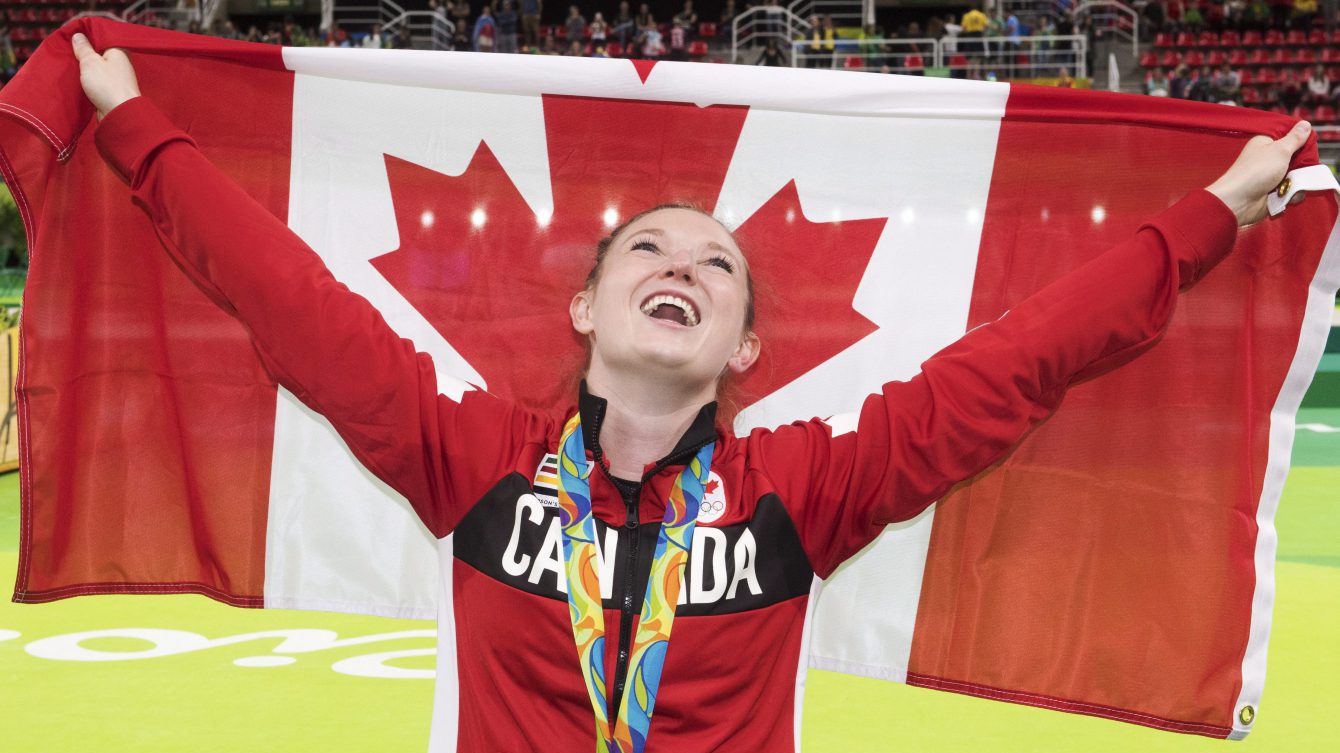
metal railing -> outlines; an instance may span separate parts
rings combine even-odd
[[[815,17],[831,17],[835,26],[864,27],[866,20],[864,4],[859,0],[794,0],[785,7],[793,15],[808,22]]]
[[[811,27],[809,23],[786,8],[778,5],[752,7],[736,16],[731,26],[731,63],[739,62],[740,51],[746,47],[759,47],[771,40],[777,41],[780,47],[785,48],[796,36],[808,36]]]
[[[422,11],[406,11],[383,25],[383,32],[393,36],[398,35],[402,27],[408,30],[414,47],[418,49],[451,50],[456,29],[455,24],[439,12],[424,10]]]
[[[193,21],[199,23],[203,20],[206,10],[204,3],[197,0],[138,0],[122,11],[121,18],[126,21],[143,25],[174,29],[184,29]],[[219,0],[206,0],[215,6]]]
[[[1118,0],[1086,0],[1077,5],[1074,11],[1076,18],[1088,13],[1092,20],[1092,28],[1094,32],[1108,33],[1130,41],[1132,46],[1132,56],[1139,57],[1139,13]]]
[[[822,45],[817,50],[811,40],[794,40],[789,43],[793,66],[901,73],[920,73],[929,68],[947,69],[951,76],[981,78],[1037,78],[1058,76],[1063,68],[1079,78],[1087,77],[1086,57],[1088,41],[1084,34],[1023,37],[1017,45],[1001,37],[964,39],[954,38],[836,40],[831,51]]]
[[[830,51],[823,42],[817,44],[812,40],[796,40],[791,43],[792,65],[796,67],[838,69],[903,73],[915,73],[923,71],[927,67],[939,66],[936,40],[932,38],[916,39],[871,39],[856,40],[846,39],[839,40]]]

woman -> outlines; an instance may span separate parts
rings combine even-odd
[[[1230,251],[1238,226],[1264,218],[1265,199],[1308,134],[1304,123],[1278,142],[1258,136],[1210,189],[1193,192],[1130,239],[929,359],[921,375],[871,396],[853,420],[800,423],[739,438],[713,424],[721,381],[748,370],[758,358],[749,262],[728,230],[706,213],[679,206],[654,208],[635,216],[598,244],[595,265],[570,304],[571,324],[590,349],[585,384],[572,404],[529,413],[480,391],[440,396],[432,362],[389,329],[370,305],[335,281],[312,250],[226,178],[139,92],[128,58],[116,49],[100,55],[75,34],[82,83],[101,120],[94,138],[110,166],[126,179],[181,269],[246,324],[269,371],[332,424],[367,468],[406,497],[435,537],[453,536],[442,564],[456,619],[439,656],[438,734],[451,734],[462,751],[590,749],[593,736],[604,750],[640,751],[649,739],[661,750],[792,750],[797,676],[810,586],[868,543],[888,523],[913,517],[957,482],[990,464],[1053,410],[1076,375],[1131,356],[1160,337],[1178,292]],[[545,467],[554,467],[552,486],[538,478]],[[335,366],[357,359],[356,375]]]

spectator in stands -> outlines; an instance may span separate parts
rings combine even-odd
[[[646,38],[649,32],[657,30],[657,25],[647,3],[641,3],[634,19],[634,28],[635,32],[634,43],[639,52],[644,45]]]
[[[719,34],[723,35],[727,38],[731,37],[733,23],[736,16],[736,11],[735,0],[726,0],[722,8],[719,20]]]
[[[520,5],[522,34],[524,44],[528,47],[533,47],[537,45],[539,40],[539,28],[543,5],[543,0],[522,0]]]
[[[664,53],[664,45],[662,36],[658,26],[652,17],[649,25],[642,34],[641,53],[643,59],[656,60],[660,58]]]
[[[470,24],[472,13],[468,0],[456,0],[455,4],[450,6],[450,13],[452,21],[457,31],[461,31],[472,28]],[[471,44],[464,46],[458,46],[457,49],[463,50],[472,47],[473,35],[471,31],[470,38]],[[450,2],[450,0],[444,0],[444,2]]]
[[[409,49],[413,48],[413,39],[409,28],[407,24],[401,24],[397,30],[391,42],[392,49]]]
[[[341,47],[346,48],[352,46],[346,31],[340,27],[338,23],[333,23],[331,29],[326,38],[325,43],[327,47]],[[292,38],[292,32],[285,32],[285,36]]]
[[[1186,5],[1182,15],[1182,25],[1185,30],[1194,33],[1198,33],[1204,28],[1205,20],[1204,15],[1197,2],[1191,2]]]
[[[588,28],[591,42],[596,46],[603,47],[608,37],[609,29],[609,25],[605,20],[602,12],[596,11]]]
[[[781,67],[786,66],[787,62],[784,54],[778,46],[775,38],[769,38],[766,46],[757,64],[762,66]]]
[[[628,0],[621,0],[615,19],[612,32],[622,48],[626,51],[630,49],[630,40],[635,40],[637,27],[634,18],[631,13]]]
[[[1056,85],[1061,88],[1075,88],[1075,80],[1071,75],[1068,68],[1063,66],[1060,69]]]
[[[513,0],[502,0],[499,12],[495,17],[496,32],[496,46],[495,51],[502,53],[516,53],[519,24],[519,17],[514,9]]]
[[[1292,24],[1294,28],[1309,29],[1318,13],[1318,0],[1293,0],[1292,5]]]
[[[1237,30],[1242,28],[1245,18],[1245,13],[1247,4],[1245,0],[1224,0],[1222,7],[1222,17],[1220,21],[1220,26],[1225,29],[1232,29]]]
[[[946,55],[958,54],[958,40],[963,31],[963,27],[956,20],[954,14],[947,14],[943,20],[944,36],[942,39],[942,46]]]
[[[1163,68],[1159,67],[1154,69],[1146,83],[1145,90],[1148,95],[1165,97],[1169,96],[1171,88],[1171,84],[1165,73]]]
[[[1305,83],[1304,99],[1307,104],[1314,107],[1326,103],[1329,98],[1330,88],[1329,81],[1324,66],[1319,64],[1312,69]]]
[[[831,15],[824,15],[821,28],[823,40],[822,43],[823,47],[822,51],[823,55],[823,67],[833,67],[835,58],[836,44],[836,30]]]
[[[438,0],[429,0],[429,10],[432,15],[430,20],[431,46],[433,50],[440,50],[453,49],[452,40],[448,37],[447,14],[446,7]]]
[[[821,17],[817,14],[812,14],[809,19],[808,43],[804,48],[804,54],[805,68],[817,68],[821,66],[823,33]]]
[[[1174,70],[1173,75],[1170,81],[1169,93],[1172,98],[1183,99],[1189,98],[1189,91],[1192,80],[1188,66],[1184,64],[1180,64]]]
[[[569,43],[567,52],[565,54],[566,56],[577,57],[585,57],[585,51],[583,42],[579,39],[572,39]]]
[[[484,4],[476,21],[472,33],[473,49],[478,52],[493,52],[495,48],[495,40],[497,32],[495,19],[492,14],[492,9],[488,4]]]
[[[669,30],[668,59],[672,60],[681,61],[687,60],[687,29],[679,24],[672,24]]]
[[[1247,26],[1254,29],[1263,31],[1269,27],[1271,15],[1271,9],[1269,4],[1264,0],[1250,0],[1247,10]]]
[[[982,40],[989,21],[988,17],[979,9],[974,7],[964,14],[961,24],[963,29],[962,35],[965,39],[962,49],[966,54],[983,53],[985,49]]]
[[[1240,79],[1227,64],[1223,64],[1214,75],[1212,82],[1211,96],[1213,101],[1225,104],[1236,104],[1240,94]]]
[[[568,15],[565,21],[568,40],[580,40],[584,38],[587,26],[587,22],[584,16],[582,15],[578,6],[574,5],[570,5]]]
[[[1217,101],[1216,95],[1213,84],[1213,73],[1209,65],[1204,65],[1192,83],[1188,93],[1188,98],[1195,101],[1210,102]]]
[[[693,0],[685,0],[682,10],[672,18],[672,22],[674,26],[679,27],[683,29],[687,37],[691,36],[698,23],[698,16],[694,8]]]
[[[386,41],[382,31],[382,27],[380,23],[374,23],[371,29],[362,41],[361,46],[367,48],[379,49],[386,46]]]

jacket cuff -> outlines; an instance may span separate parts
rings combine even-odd
[[[183,141],[197,147],[192,138],[176,126],[146,97],[139,96],[122,103],[106,115],[97,126],[94,137],[98,150],[118,174],[134,189],[141,182],[143,170],[159,148],[173,141]]]
[[[1182,242],[1172,245],[1178,266],[1179,275],[1178,288],[1184,288],[1194,283],[1231,252],[1236,242],[1238,228],[1236,215],[1218,197],[1203,188],[1194,191],[1160,214],[1149,223],[1166,236]]]

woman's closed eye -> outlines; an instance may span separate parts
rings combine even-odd
[[[715,266],[733,274],[735,271],[735,265],[733,261],[724,255],[711,257],[707,262],[709,264]]]

